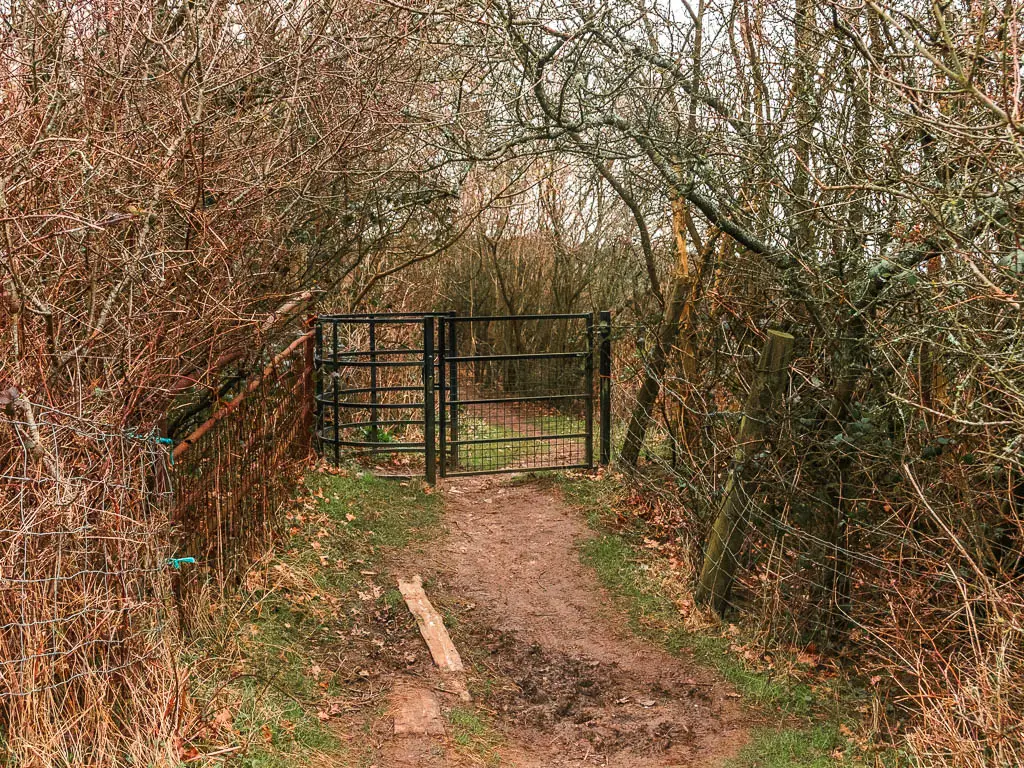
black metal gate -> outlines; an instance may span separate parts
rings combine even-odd
[[[593,314],[542,314],[511,316],[440,317],[439,348],[443,350],[440,374],[440,467],[442,476],[595,467],[595,323]],[[609,434],[608,384],[601,387],[601,458],[607,461]],[[610,316],[603,312],[600,319],[601,350],[606,353]],[[602,357],[600,369],[610,367]]]
[[[316,433],[321,452],[338,464],[344,456],[411,455],[401,461],[411,475],[420,468],[411,461],[423,460],[422,472],[431,483],[439,471],[444,476],[595,467],[595,423],[600,424],[598,458],[603,465],[610,459],[610,314],[603,311],[596,325],[592,314],[566,314],[469,317],[435,314],[322,315],[316,322]],[[599,388],[595,387],[595,352],[598,356]]]
[[[426,314],[387,313],[374,314],[320,315],[315,323],[316,413],[316,438],[320,452],[337,464],[344,457],[382,457],[409,456],[404,474],[419,474],[423,469],[413,462],[423,455],[425,464],[431,464],[436,442],[434,430],[436,420],[433,340],[437,316]],[[401,471],[403,462],[399,460],[396,472]]]

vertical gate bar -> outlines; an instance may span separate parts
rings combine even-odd
[[[335,465],[340,465],[339,394],[339,325],[338,321],[332,321],[333,330],[331,375],[333,399],[333,427],[334,461]]]
[[[451,421],[450,433],[451,443],[451,466],[456,470],[459,466],[459,446],[455,443],[459,438],[459,403],[458,362],[453,360],[450,364],[450,399]],[[451,312],[447,321],[449,326],[448,341],[451,359],[457,357],[458,353],[456,330],[457,325],[455,312]]]
[[[592,313],[586,316],[586,348],[585,367],[586,397],[584,402],[585,406],[585,462],[588,467],[594,468],[593,432],[594,424],[594,318]]]
[[[425,427],[424,431],[426,476],[427,483],[434,484],[436,480],[435,425],[434,398],[434,317],[426,317],[423,322],[424,355],[423,362],[424,414]]]
[[[324,425],[323,406],[322,400],[323,396],[323,374],[322,363],[324,354],[323,343],[323,320],[318,317],[315,322],[315,339],[314,362],[316,368],[315,375],[315,418],[314,427],[315,431],[314,446],[323,455],[322,434]]]
[[[600,393],[600,465],[608,465],[611,460],[611,311],[600,311],[599,375]]]
[[[378,401],[378,380],[376,346],[376,323],[372,317],[369,321],[369,347],[371,403],[370,416],[370,442],[378,442]]]
[[[437,317],[438,340],[437,351],[438,362],[437,366],[438,384],[437,389],[439,400],[438,408],[439,422],[439,471],[442,478],[447,476],[447,464],[446,425],[447,421],[446,392],[446,366],[447,362],[446,329],[446,317]]]

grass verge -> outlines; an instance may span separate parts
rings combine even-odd
[[[514,442],[505,443],[496,442],[492,443],[462,445],[459,449],[459,468],[468,471],[491,471],[507,467],[518,459],[523,450],[522,444]],[[469,416],[463,416],[460,421],[460,430],[459,439],[464,440],[501,440],[518,436],[516,432],[510,428],[492,424],[480,418]]]
[[[199,731],[194,742],[195,762],[208,765],[220,764],[205,756],[222,755],[227,766],[242,768],[291,768],[299,766],[360,766],[370,764],[365,739],[346,741],[336,721],[344,721],[345,730],[370,729],[385,705],[376,678],[392,661],[383,656],[403,652],[392,638],[415,635],[414,625],[384,574],[377,572],[385,553],[428,539],[440,520],[440,502],[421,481],[398,482],[351,471],[307,474],[304,492],[287,515],[288,529],[273,554],[249,571],[235,596],[217,608],[219,619],[191,644],[195,667],[205,679]]]
[[[828,684],[814,685],[772,670],[752,667],[742,659],[743,640],[735,627],[702,631],[691,627],[659,575],[667,571],[662,557],[643,546],[646,532],[642,520],[634,519],[624,526],[619,511],[624,505],[624,489],[611,477],[598,480],[565,478],[558,484],[568,503],[583,512],[598,535],[582,544],[581,557],[626,610],[633,631],[675,653],[687,649],[699,662],[716,670],[748,702],[779,723],[777,727],[754,728],[750,742],[730,764],[730,768],[827,768],[851,763],[850,745],[846,743],[837,690]]]

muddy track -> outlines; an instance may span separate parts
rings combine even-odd
[[[746,740],[748,719],[731,690],[707,670],[685,658],[677,657],[630,634],[626,619],[590,571],[580,563],[578,545],[592,533],[550,488],[493,477],[452,479],[438,490],[446,495],[446,535],[414,559],[395,564],[395,572],[420,571],[428,581],[428,592],[454,619],[453,636],[473,670],[469,681],[481,709],[491,712],[505,743],[498,749],[504,765],[531,767],[600,765],[628,768],[643,766],[715,766],[733,756]],[[460,765],[465,760],[435,747],[422,765]],[[393,765],[411,764],[406,758],[389,761]]]

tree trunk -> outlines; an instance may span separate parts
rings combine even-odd
[[[677,275],[672,284],[669,300],[666,305],[659,336],[646,369],[643,383],[638,394],[620,456],[621,465],[630,469],[636,468],[650,422],[653,409],[660,391],[660,384],[666,369],[670,351],[678,335],[681,318],[689,300],[692,284],[689,275]]]
[[[732,467],[709,539],[695,599],[700,603],[710,605],[719,613],[723,613],[734,577],[738,556],[744,538],[746,523],[745,509],[747,501],[743,485],[745,468],[750,460],[761,448],[768,416],[775,402],[783,393],[794,342],[792,335],[776,330],[768,331],[768,338],[762,351],[745,407]]]
[[[660,384],[666,369],[671,351],[679,332],[681,321],[688,307],[692,289],[692,279],[687,249],[685,229],[686,212],[684,199],[677,199],[673,204],[673,229],[676,237],[677,255],[677,264],[668,300],[665,305],[664,313],[657,341],[646,369],[644,380],[637,397],[620,455],[620,462],[627,470],[636,468],[651,420],[651,415],[660,391]]]

